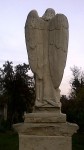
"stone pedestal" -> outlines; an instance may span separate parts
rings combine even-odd
[[[66,135],[66,137],[62,136],[32,136],[24,135],[20,135],[20,145],[19,149],[22,150],[71,150],[71,137],[67,137]]]
[[[22,123],[14,125],[14,128],[18,131],[19,135],[19,150],[72,150],[72,135],[77,131],[78,127],[76,124],[71,124],[67,122],[66,121],[66,115],[61,113],[60,111],[60,107],[51,107],[47,106],[46,108],[45,106],[43,107],[36,108],[36,111],[33,113],[25,114],[25,119],[24,123]],[[39,113],[38,111],[39,109]]]

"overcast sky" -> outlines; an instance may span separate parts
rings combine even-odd
[[[0,0],[0,67],[6,60],[13,61],[13,62],[15,65],[21,63],[28,63],[27,51],[26,50],[24,33],[24,29],[26,18],[28,14],[32,9],[36,9],[38,12],[40,17],[41,16],[42,16],[47,8],[53,8],[56,12],[57,13],[62,13],[66,15],[68,19],[69,23],[69,42],[68,53],[67,62],[63,79],[61,85],[61,93],[63,94],[67,94],[69,91],[69,81],[71,78],[71,74],[70,67],[72,67],[75,65],[84,69],[84,45],[83,47],[84,41],[84,0],[29,0],[31,1],[25,0]]]

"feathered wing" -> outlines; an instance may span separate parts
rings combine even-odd
[[[27,18],[25,26],[25,37],[27,50],[28,54],[29,62],[31,69],[34,72],[32,73],[36,73],[40,79],[42,78],[43,62],[43,50],[42,46],[43,44],[42,35],[43,23],[42,21],[35,10],[34,10],[30,12]]]
[[[68,39],[69,35],[68,26],[68,21],[66,17],[62,14],[58,14],[52,19],[51,20],[49,24],[49,58],[50,72],[52,80],[54,87],[54,88],[58,88],[60,85],[63,75],[64,70],[66,63],[67,54],[68,48]]]

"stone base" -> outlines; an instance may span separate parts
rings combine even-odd
[[[21,135],[20,133],[19,138],[19,150],[70,150],[72,149],[71,142],[71,137],[63,136],[46,136],[48,137],[44,136],[38,136],[30,135],[32,136],[26,135]]]
[[[18,131],[19,135],[19,150],[72,150],[71,145],[72,142],[71,141],[73,133],[75,133],[77,131],[78,127],[76,124],[71,124],[66,122],[66,115],[58,112],[59,113],[52,112],[54,111],[50,112],[45,112],[35,113],[25,114],[25,122],[23,123],[18,124],[14,125],[14,128]]]
[[[57,123],[65,123],[66,121],[66,115],[62,113],[58,112],[59,113],[54,112],[50,113],[52,112],[46,112],[42,113],[44,112],[41,112],[37,113],[33,113],[25,114],[25,123],[44,123],[42,122],[47,123],[54,123],[52,122]]]

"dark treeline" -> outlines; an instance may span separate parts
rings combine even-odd
[[[80,69],[78,67],[74,66],[72,69],[71,67],[72,75],[73,76],[70,82],[71,88],[71,89],[70,93],[68,97],[65,96],[67,95],[62,95],[61,99],[62,107],[61,109],[63,113],[65,113],[67,117],[67,121],[73,123],[75,123],[79,125],[79,130],[80,132],[84,132],[84,72]]]
[[[0,68],[0,105],[4,106],[7,105],[7,121],[6,121],[9,127],[11,127],[11,125],[15,123],[24,121],[23,114],[24,116],[24,112],[32,112],[33,107],[35,99],[35,89],[34,78],[28,75],[28,73],[30,69],[29,65],[25,64],[21,65],[20,64],[14,67],[12,62],[6,61],[2,68]]]

